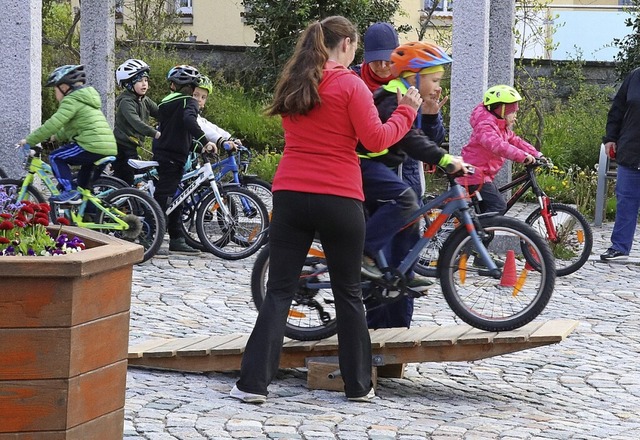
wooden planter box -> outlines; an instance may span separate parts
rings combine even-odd
[[[82,238],[88,249],[77,253],[54,257],[0,257],[0,412],[0,440],[123,439],[132,265],[142,260],[143,247],[89,230],[65,226],[62,231]]]

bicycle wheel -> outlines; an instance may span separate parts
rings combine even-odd
[[[203,251],[207,251],[206,247],[201,243],[197,232],[196,221],[198,209],[202,201],[211,190],[210,187],[202,186],[197,191],[192,194],[183,202],[182,209],[181,225],[183,234],[186,243],[193,248]]]
[[[240,178],[242,187],[246,188],[256,194],[262,201],[265,205],[270,214],[273,208],[272,195],[272,188],[271,184],[254,176],[241,175]]]
[[[540,213],[542,209],[538,208],[527,217],[526,223],[532,226],[542,237],[546,238],[555,260],[557,276],[564,276],[579,270],[587,261],[591,253],[593,242],[593,233],[587,220],[578,210],[569,205],[557,203],[550,203],[551,220],[556,232],[556,240],[550,240],[547,231],[545,220]]]
[[[415,272],[421,275],[429,277],[437,277],[437,263],[441,249],[446,240],[456,227],[459,221],[453,217],[444,223],[434,236],[421,251],[419,258],[414,267]],[[420,223],[420,232],[423,233],[429,225],[426,219],[423,218]]]
[[[224,204],[228,210],[228,216],[223,212],[214,192],[210,193],[202,202],[198,210],[196,220],[196,226],[199,238],[206,250],[221,258],[233,260],[245,258],[255,253],[267,240],[268,214],[264,203],[252,192],[236,185],[223,187],[220,192]]]
[[[97,228],[99,231],[143,246],[144,250],[143,262],[154,256],[162,245],[166,228],[165,215],[155,200],[145,192],[132,188],[122,188],[109,193],[102,200],[103,206],[112,212],[116,209],[124,213],[124,216],[119,216],[130,225],[128,230],[109,230]],[[99,211],[97,224],[114,223],[105,212]]]
[[[319,242],[314,242],[302,269],[298,286],[288,314],[285,330],[285,336],[292,339],[303,341],[319,340],[333,336],[337,333],[337,325],[334,300],[330,285],[330,279]],[[256,258],[251,275],[251,287],[252,297],[255,307],[259,310],[265,298],[268,277],[269,255],[269,247],[265,246],[261,249]]]
[[[546,241],[528,225],[521,221],[510,217],[495,216],[480,219],[483,230],[493,238],[484,244],[497,265],[503,264],[500,277],[493,277],[482,263],[478,261],[479,257],[465,228],[457,228],[450,236],[444,244],[438,266],[441,287],[446,300],[450,307],[458,317],[471,326],[488,331],[505,331],[518,328],[532,321],[543,311],[551,297],[555,282],[555,266],[553,257]],[[531,257],[536,259],[535,268],[528,262]]]
[[[8,204],[13,204],[17,202],[20,197],[19,196],[23,184],[23,180],[7,178],[3,179],[0,179],[0,199],[2,202],[2,206],[0,208],[4,208]],[[21,200],[27,200],[36,203],[44,203],[46,200],[43,194],[33,186],[29,185],[27,188],[25,195]],[[5,210],[0,209],[1,212]]]

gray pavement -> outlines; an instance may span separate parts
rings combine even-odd
[[[369,403],[347,402],[343,393],[307,389],[305,370],[281,370],[271,387],[267,403],[258,406],[241,403],[227,396],[237,377],[235,373],[192,374],[129,368],[125,412],[125,439],[169,440],[174,439],[338,439],[342,440],[487,439],[639,439],[640,431],[640,291],[638,287],[640,252],[640,231],[630,263],[599,263],[597,256],[608,247],[612,223],[594,229],[594,255],[579,272],[557,280],[554,295],[539,319],[567,318],[581,321],[577,329],[561,343],[478,361],[408,364],[404,379],[379,379],[376,399]],[[249,283],[253,258],[230,262],[207,254],[190,257],[163,254],[134,268],[130,344],[154,337],[181,337],[250,332],[256,315],[251,299]],[[433,324],[448,325],[459,323],[436,288],[433,294],[416,302],[414,326]]]

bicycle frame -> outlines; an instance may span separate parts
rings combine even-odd
[[[551,200],[539,185],[534,170],[535,166],[526,166],[524,171],[516,176],[513,180],[504,185],[499,188],[500,193],[504,193],[516,187],[517,189],[507,201],[507,211],[512,208],[515,203],[520,199],[527,190],[531,189],[535,195],[541,210],[541,217],[543,218],[549,239],[553,242],[557,240],[557,232],[551,218],[552,215],[550,211]],[[536,166],[541,165],[537,161]]]
[[[52,195],[59,195],[59,191],[56,185],[51,178],[53,174],[51,166],[38,157],[34,156],[28,156],[26,166],[27,174],[24,178],[22,187],[19,195],[20,201],[25,198],[28,186],[33,184],[35,179],[35,175],[38,175]]]

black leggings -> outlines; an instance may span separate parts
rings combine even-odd
[[[268,384],[273,380],[278,370],[288,312],[298,285],[300,273],[310,246],[317,231],[325,253],[335,301],[339,347],[339,362],[347,397],[359,397],[367,394],[371,388],[371,344],[366,322],[360,283],[360,269],[364,243],[365,227],[362,203],[354,199],[328,195],[303,193],[287,191],[276,191],[273,196],[273,214],[269,229],[270,262],[266,296],[243,355],[240,378],[237,385],[240,390],[266,396]]]

